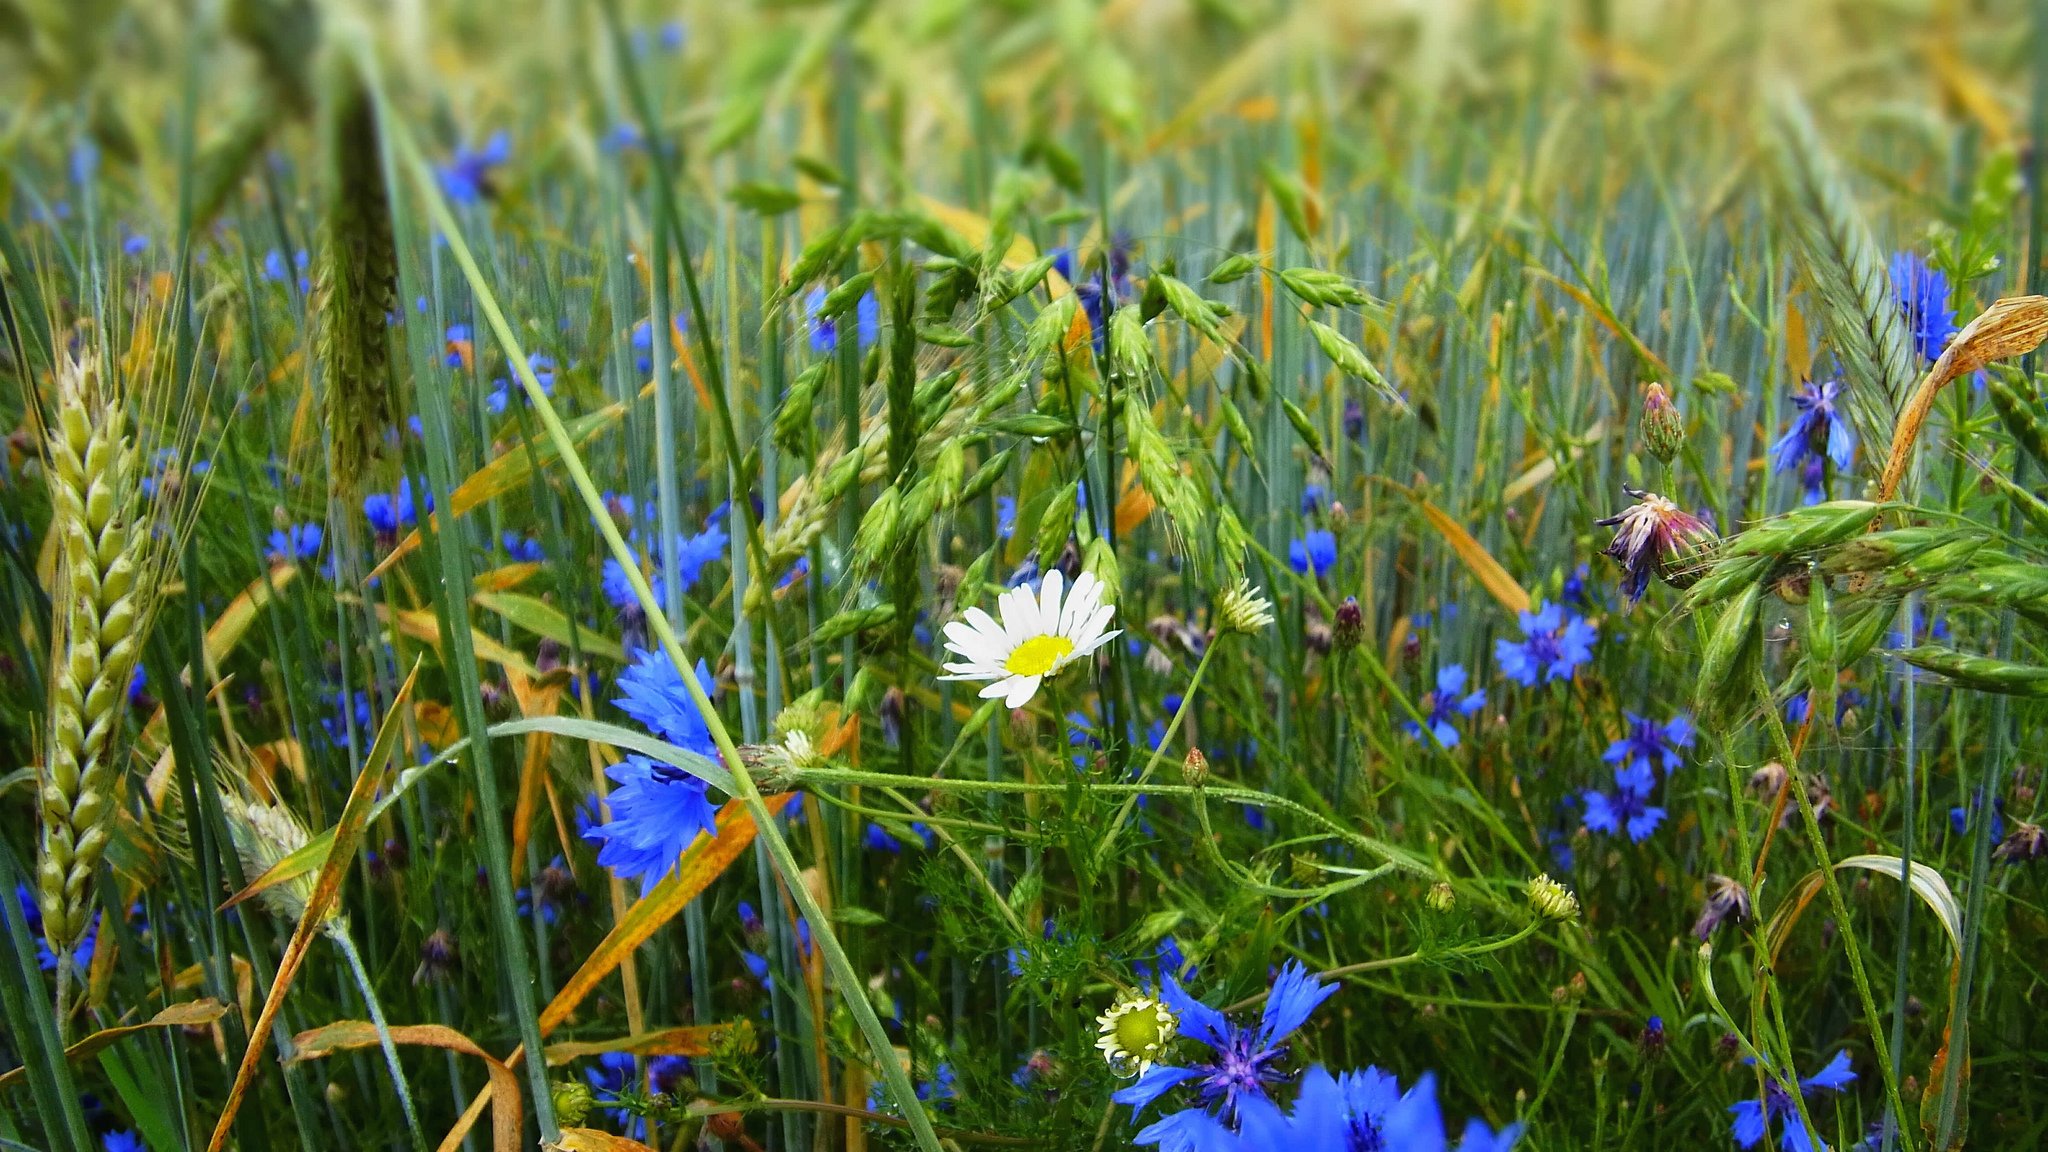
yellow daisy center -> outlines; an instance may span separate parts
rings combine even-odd
[[[1074,650],[1075,644],[1066,637],[1058,635],[1041,635],[1027,640],[1017,646],[1004,661],[1004,669],[1011,674],[1028,677],[1046,675]]]

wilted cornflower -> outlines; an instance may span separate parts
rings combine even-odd
[[[1248,1102],[1270,1102],[1268,1087],[1285,1082],[1286,1074],[1277,1066],[1286,1054],[1285,1039],[1305,1024],[1314,1009],[1336,991],[1336,985],[1320,983],[1298,962],[1291,961],[1277,974],[1256,1027],[1242,1027],[1227,1020],[1222,1013],[1188,995],[1170,974],[1164,981],[1160,999],[1177,1018],[1181,1033],[1209,1047],[1212,1059],[1185,1068],[1155,1062],[1137,1081],[1112,1097],[1139,1112],[1176,1085],[1190,1083],[1196,1093],[1196,1105],[1162,1118],[1137,1134],[1136,1143],[1196,1149],[1225,1145]]]
[[[1570,678],[1578,667],[1590,661],[1592,646],[1598,635],[1597,627],[1581,616],[1567,615],[1559,605],[1543,601],[1535,612],[1521,611],[1518,619],[1525,637],[1519,643],[1500,638],[1495,640],[1495,655],[1507,677],[1525,686],[1534,686],[1540,681]]]
[[[1628,726],[1624,735],[1610,744],[1602,758],[1609,763],[1650,766],[1657,763],[1667,772],[1682,766],[1681,749],[1691,749],[1695,738],[1695,731],[1689,715],[1682,711],[1675,714],[1671,720],[1661,725],[1646,717],[1630,712],[1624,712]]]
[[[510,157],[509,135],[503,131],[494,132],[482,148],[458,147],[449,162],[437,170],[444,193],[456,204],[471,204],[494,193],[490,178],[493,170],[507,162]]]
[[[1337,558],[1337,549],[1334,533],[1327,529],[1315,529],[1307,532],[1303,537],[1291,541],[1289,547],[1289,563],[1294,571],[1318,578],[1335,566]]]
[[[2013,830],[1993,849],[1993,858],[2009,863],[2023,863],[2037,860],[2048,854],[2048,834],[2038,825],[2025,821],[2016,821]]]
[[[1706,894],[1701,913],[1696,920],[1692,930],[1696,938],[1705,942],[1723,922],[1743,923],[1750,919],[1753,910],[1748,890],[1736,880],[1720,874],[1709,874],[1706,879]]]
[[[1613,835],[1625,831],[1632,842],[1640,842],[1652,834],[1665,816],[1665,809],[1647,803],[1656,782],[1647,761],[1618,767],[1614,770],[1615,792],[1610,795],[1591,789],[1582,794],[1586,809],[1584,824],[1590,830]]]
[[[1845,414],[1836,408],[1844,386],[1840,380],[1828,380],[1818,384],[1808,380],[1802,382],[1791,398],[1798,411],[1787,431],[1774,444],[1772,450],[1774,471],[1791,471],[1809,459],[1825,458],[1837,472],[1847,471],[1852,465],[1856,446],[1856,435]]]
[[[1752,1148],[1762,1141],[1772,1121],[1778,1121],[1778,1143],[1789,1152],[1810,1152],[1826,1146],[1806,1130],[1794,1100],[1773,1075],[1765,1075],[1763,1100],[1742,1100],[1728,1109],[1734,1115],[1731,1132],[1738,1146],[1744,1149]],[[1810,1098],[1820,1091],[1839,1091],[1856,1079],[1845,1050],[1837,1053],[1821,1071],[1798,1082],[1800,1093]]]
[[[1954,309],[1950,306],[1951,286],[1948,276],[1931,266],[1916,253],[1903,251],[1892,254],[1887,270],[1916,350],[1930,362],[1938,359],[1959,330]]]
[[[1602,553],[1619,561],[1624,569],[1623,588],[1631,605],[1639,601],[1652,575],[1679,589],[1696,583],[1718,538],[1706,522],[1662,496],[1624,486],[1624,490],[1638,502],[1618,515],[1595,521],[1599,525],[1617,527],[1615,538]]]
[[[1482,688],[1466,694],[1467,673],[1462,665],[1453,663],[1442,666],[1437,673],[1435,690],[1423,696],[1424,725],[1411,720],[1402,722],[1402,728],[1415,738],[1421,738],[1425,727],[1444,748],[1454,748],[1460,743],[1460,734],[1452,722],[1454,718],[1468,716],[1486,707],[1486,691]]]

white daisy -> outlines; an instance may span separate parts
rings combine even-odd
[[[1103,629],[1113,619],[1115,606],[1102,602],[1104,587],[1091,573],[1080,574],[1063,603],[1063,576],[1057,569],[1046,573],[1038,596],[1023,585],[1005,592],[998,600],[999,623],[980,608],[969,608],[963,620],[946,624],[946,648],[963,659],[945,664],[945,680],[990,682],[978,693],[981,699],[1004,697],[1007,709],[1019,709],[1031,700],[1045,678],[1088,656],[1122,631]]]

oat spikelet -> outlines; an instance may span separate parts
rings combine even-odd
[[[60,559],[53,595],[54,637],[48,735],[38,784],[42,825],[37,874],[38,897],[50,949],[62,957],[83,937],[88,913],[87,885],[109,839],[119,782],[118,745],[126,694],[157,601],[163,556],[154,502],[142,493],[141,453],[119,388],[105,379],[95,359],[75,360],[61,353],[44,452]]]
[[[306,828],[288,808],[243,799],[228,792],[221,797],[230,835],[246,880],[253,882],[291,854],[306,845],[310,837]],[[289,924],[297,924],[311,900],[316,886],[316,874],[308,872],[262,889],[255,898],[265,910]]]
[[[1851,415],[1866,446],[1890,443],[1896,415],[1919,379],[1918,361],[1891,285],[1886,261],[1874,241],[1802,101],[1789,86],[1776,91],[1769,103],[1770,140],[1779,198],[1802,255],[1802,266],[1820,301],[1830,341],[1848,376]]]
[[[391,418],[387,371],[388,349],[387,317],[395,295],[396,259],[374,107],[359,76],[351,70],[340,73],[331,90],[326,142],[329,158],[328,206],[322,235],[316,303],[318,330],[316,352],[325,376],[328,430],[333,442],[333,482],[345,497],[353,495],[353,485],[365,474]]]

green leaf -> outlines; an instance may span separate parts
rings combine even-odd
[[[760,182],[746,182],[735,186],[727,192],[728,199],[742,207],[763,216],[778,216],[793,210],[801,205],[802,199],[795,190]]]

